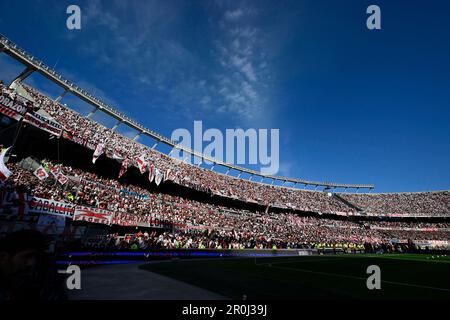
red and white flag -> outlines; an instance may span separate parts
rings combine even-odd
[[[145,154],[143,154],[137,159],[136,160],[139,169],[141,173],[142,174],[146,172],[148,164]]]
[[[62,185],[63,185],[68,182],[68,177],[63,174],[64,173],[59,172],[56,177],[57,181]]]
[[[153,164],[152,163],[149,167],[149,174],[148,178],[150,183],[155,179],[155,168]]]
[[[113,159],[121,161],[123,160],[123,158],[119,153],[115,152],[114,151],[112,155],[112,159]]]
[[[129,161],[127,157],[122,163],[121,170],[120,168],[119,176],[117,177],[121,178],[124,175],[127,170],[129,165]]]
[[[104,153],[105,145],[101,143],[99,143],[96,148],[93,155],[92,163],[95,164],[95,163],[100,156]]]
[[[171,170],[170,168],[166,170],[164,177],[164,181],[174,181],[175,179],[175,175],[172,170],[172,168]]]
[[[6,166],[4,162],[4,159],[5,155],[10,148],[8,148],[4,150],[3,151],[0,155],[0,180],[2,183],[6,181],[12,173]]]
[[[33,173],[40,181],[44,180],[49,176],[47,172],[42,165],[36,169]]]
[[[157,169],[156,168],[155,181],[156,185],[159,186],[163,179],[163,173],[162,173]]]

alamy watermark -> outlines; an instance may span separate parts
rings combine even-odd
[[[371,265],[367,267],[366,272],[366,273],[371,275],[366,279],[366,285],[369,290],[372,290],[377,289],[377,290],[381,289],[381,270],[379,266],[377,265]]]
[[[81,290],[81,270],[79,266],[77,265],[69,265],[66,270],[59,270],[58,272],[60,273],[69,275],[66,280],[66,286],[68,290]]]
[[[214,128],[210,128],[204,131],[202,121],[194,121],[193,136],[188,129],[182,128],[177,129],[172,132],[171,139],[178,145],[171,151],[170,155],[178,160],[198,165],[202,163],[213,164],[213,162],[207,160],[192,156],[187,152],[181,149],[180,147],[191,149],[198,153],[213,159],[224,163],[241,165],[245,164],[250,165],[258,165],[260,169],[260,173],[264,175],[274,175],[278,173],[279,169],[279,129],[256,129],[252,128],[246,129],[226,129],[224,134],[221,130]]]
[[[70,30],[80,30],[81,28],[81,10],[79,6],[77,5],[69,5],[66,10],[66,13],[69,14],[69,15],[66,21],[66,27]]]
[[[380,30],[381,28],[381,10],[379,6],[377,5],[371,5],[367,7],[366,13],[371,15],[367,18],[366,25],[369,30]]]

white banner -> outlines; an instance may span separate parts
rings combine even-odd
[[[63,129],[63,127],[58,123],[43,116],[36,113],[26,113],[24,116],[24,121],[31,124],[36,127],[48,132],[49,133],[57,136],[61,136]]]
[[[110,211],[102,209],[82,206],[77,206],[74,213],[73,218],[74,221],[84,221],[93,223],[97,223],[110,225],[112,223],[112,219],[114,215],[114,213]]]
[[[34,197],[29,201],[28,211],[32,213],[47,214],[62,216],[72,218],[74,214],[75,210],[75,205],[68,203],[52,200]]]

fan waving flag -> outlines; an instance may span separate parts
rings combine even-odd
[[[117,177],[121,178],[124,175],[127,170],[129,165],[129,161],[127,157],[122,163],[121,170],[120,168],[119,176]]]
[[[150,183],[154,180],[155,176],[155,168],[153,164],[152,163],[149,167],[149,174],[148,178]]]
[[[3,150],[0,155],[0,180],[1,182],[5,182],[9,177],[12,173],[6,166],[4,162],[4,159],[5,155],[10,148],[6,148],[8,149]]]
[[[140,156],[136,161],[138,165],[138,167],[141,173],[142,174],[146,172],[148,164],[145,154],[144,154]]]
[[[92,163],[93,163],[94,165],[97,160],[104,152],[105,145],[101,143],[99,143],[96,148],[93,155]]]

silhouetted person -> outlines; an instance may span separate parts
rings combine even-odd
[[[47,246],[45,236],[40,232],[33,230],[22,230],[13,233],[0,240],[0,300],[61,300],[66,298],[63,286],[62,277],[58,275],[57,271],[54,264],[45,251]]]

